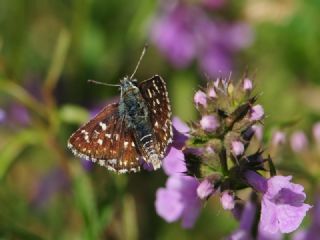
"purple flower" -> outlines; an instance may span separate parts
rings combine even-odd
[[[252,81],[250,79],[246,78],[245,77],[243,84],[243,88],[245,91],[249,91],[252,90],[253,86]]]
[[[248,47],[252,44],[253,40],[253,34],[252,30],[248,24],[241,22],[234,24],[230,26],[226,34],[225,38],[228,42],[228,47],[232,49],[233,51],[238,50],[240,50]]]
[[[175,148],[176,147],[171,147],[168,154],[167,155],[163,160],[163,168],[166,174],[170,176],[172,175],[181,174],[187,171],[187,168],[186,168],[184,155],[182,151]]]
[[[173,222],[179,219],[182,213],[184,207],[182,203],[181,202],[181,197],[180,193],[173,189],[161,188],[159,188],[156,193],[156,200],[155,204],[156,210],[159,216],[161,216],[165,221],[169,222]]]
[[[172,122],[174,127],[175,127],[175,129],[181,133],[188,134],[190,130],[190,129],[187,124],[184,123],[181,119],[177,117],[173,117],[173,118]]]
[[[268,187],[267,183],[267,179],[266,179],[257,173],[253,171],[249,170],[245,172],[244,175],[249,184],[257,191],[264,193],[267,191],[267,187]]]
[[[32,198],[31,203],[34,207],[39,208],[47,207],[47,203],[50,199],[50,198],[56,194],[60,191],[65,191],[69,189],[70,185],[70,183],[68,178],[66,174],[62,170],[58,168],[55,168],[51,170],[43,177],[38,182],[39,184]]]
[[[232,210],[235,206],[235,197],[233,192],[229,191],[223,191],[221,194],[220,201],[222,205],[222,207],[226,210]]]
[[[198,216],[200,211],[201,205],[200,199],[198,198],[196,190],[198,186],[198,182],[195,178],[187,176],[171,176],[167,181],[166,188],[162,188],[158,189],[156,196],[156,200],[155,204],[157,213],[168,222],[177,221],[175,220],[182,219],[182,226],[185,228],[191,228],[194,224]]]
[[[219,123],[215,116],[211,115],[206,115],[201,117],[203,118],[200,120],[200,124],[202,128],[203,129],[208,132],[212,132],[214,131],[219,127]]]
[[[253,106],[251,110],[250,119],[250,120],[255,121],[257,121],[261,120],[264,115],[264,110],[262,106],[258,104],[258,105]]]
[[[197,193],[198,197],[202,200],[204,200],[211,196],[214,192],[213,184],[207,179],[204,179],[199,185],[197,189]]]
[[[207,98],[205,93],[199,90],[199,92],[198,90],[194,96],[194,101],[197,106],[201,105],[205,107],[207,106]]]
[[[318,239],[318,238],[320,235],[320,200],[319,197],[316,201],[315,205],[312,212],[312,220],[311,224],[307,229],[300,231],[296,233],[295,234],[293,238],[295,240],[309,240]]]
[[[229,240],[250,240],[254,238],[251,235],[251,230],[254,223],[254,221],[257,209],[255,205],[255,204],[250,201],[248,201],[245,206],[242,212],[240,219],[239,229],[238,229],[227,238]]]
[[[242,155],[244,151],[244,146],[242,142],[238,141],[233,141],[231,144],[232,153],[236,156]]]
[[[218,46],[213,46],[203,51],[200,57],[199,56],[200,66],[202,70],[202,71],[213,77],[220,76],[227,76],[227,74],[231,72],[232,67],[231,56],[229,52]]]
[[[277,131],[273,134],[272,139],[272,144],[275,146],[277,146],[285,143],[286,139],[285,133],[281,131]]]
[[[290,139],[290,143],[291,147],[294,152],[300,152],[304,150],[307,146],[308,145],[308,141],[306,136],[304,132],[300,131],[298,131],[293,133]]]
[[[303,203],[306,197],[303,186],[298,184],[294,184],[290,182],[292,178],[291,176],[275,176],[267,180],[267,190],[263,196],[261,209],[260,228],[265,232],[273,234],[278,232],[285,233],[289,233],[297,229],[301,223],[307,212],[311,207],[310,205]]]
[[[173,146],[178,149],[182,149],[185,144],[186,140],[189,138],[189,134],[190,128],[183,122],[177,117],[174,117],[172,121],[173,127],[173,141],[172,146]]]
[[[2,109],[0,109],[0,123],[4,122],[6,118],[6,112]]]
[[[313,135],[316,141],[319,142],[320,142],[320,122],[316,122],[318,123],[314,124],[313,129]]]
[[[186,67],[191,61],[194,57],[196,53],[196,48],[194,36],[193,24],[198,14],[196,9],[183,4],[177,4],[169,6],[167,5],[163,15],[156,19],[152,27],[151,39],[176,67]]]

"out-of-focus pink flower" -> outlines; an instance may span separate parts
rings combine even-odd
[[[212,115],[206,115],[201,117],[203,118],[200,121],[201,128],[208,132],[212,132],[216,130],[219,126],[219,123],[216,117]]]
[[[302,131],[298,131],[296,132],[295,132],[291,135],[290,142],[291,147],[294,152],[300,152],[304,150],[307,146],[308,144],[308,140],[304,132]]]
[[[194,224],[199,214],[201,206],[201,202],[197,195],[197,188],[199,183],[195,178],[187,176],[179,176],[175,175],[168,178],[166,188],[162,188],[158,189],[156,196],[156,200],[155,204],[157,213],[168,222],[172,222],[181,219],[182,221],[182,227],[187,228],[191,228]]]
[[[285,143],[286,139],[285,133],[281,131],[277,131],[273,134],[272,139],[272,144],[275,146],[277,146]]]
[[[227,46],[233,50],[240,50],[249,47],[252,43],[254,38],[252,29],[251,29],[247,23],[241,22],[239,22],[234,24],[227,30],[226,37],[225,39],[229,42]]]
[[[199,92],[198,90],[194,96],[194,101],[197,106],[201,105],[205,107],[207,106],[207,98],[206,94],[202,91],[199,90]]]
[[[151,37],[158,47],[168,58],[174,66],[179,67],[186,67],[191,61],[195,56],[197,47],[195,42],[193,26],[195,19],[199,13],[198,14],[198,9],[188,6],[184,4],[176,4],[172,6],[167,6],[163,15],[159,16],[154,22],[152,28]]]
[[[250,119],[250,120],[254,121],[258,121],[262,119],[264,115],[264,110],[262,106],[258,104],[258,105],[253,106],[251,110]]]
[[[216,76],[222,76],[226,77],[230,72],[232,68],[232,65],[230,53],[227,51],[223,50],[223,48],[218,46],[214,46],[216,47],[211,47],[202,52],[199,60],[200,62],[200,67],[202,71],[213,77]]]
[[[320,142],[320,122],[316,122],[318,123],[314,124],[313,129],[313,135],[316,141],[319,142]]]

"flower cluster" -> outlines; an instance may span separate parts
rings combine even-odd
[[[259,227],[260,234],[272,235],[291,232],[298,228],[307,212],[311,206],[304,203],[306,196],[302,186],[291,182],[292,176],[276,176],[276,169],[270,157],[264,157],[264,152],[251,146],[255,137],[258,141],[261,137],[261,132],[257,134],[264,116],[264,110],[262,106],[256,103],[256,97],[252,95],[253,83],[247,76],[236,83],[225,79],[219,79],[209,82],[206,88],[197,92],[194,97],[195,105],[201,116],[199,121],[191,123],[189,127],[176,118],[173,123],[175,130],[174,143],[164,161],[163,166],[164,170],[169,176],[166,187],[159,189],[157,193],[156,208],[159,215],[169,222],[175,221],[181,218],[186,228],[192,226],[199,212],[200,202],[207,200],[212,196],[219,195],[222,207],[226,210],[235,210],[235,205],[244,201],[237,196],[237,192],[250,187],[257,196],[250,207],[257,206],[254,211],[259,212],[258,224],[251,224]],[[279,135],[277,141],[283,141]],[[185,224],[186,219],[192,220]]]
[[[155,19],[151,27],[151,39],[161,51],[175,67],[182,68],[186,67],[195,59],[198,61],[201,71],[206,73],[212,77],[230,72],[232,65],[232,57],[238,51],[247,47],[252,43],[253,35],[249,26],[243,22],[226,22],[221,19],[217,20],[211,18],[204,9],[208,6],[220,6],[225,2],[216,0],[214,1],[210,0],[198,5],[180,1],[175,1],[165,2],[161,13]]]

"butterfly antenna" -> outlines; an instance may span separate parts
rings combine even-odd
[[[134,71],[130,77],[131,80],[134,76],[137,70],[138,69],[141,62],[145,54],[148,47],[148,46],[146,43],[143,49],[137,64],[134,70]]]
[[[101,82],[100,82],[93,80],[88,80],[89,83],[93,83],[99,85],[111,86],[120,87],[120,85],[114,84],[109,84]]]

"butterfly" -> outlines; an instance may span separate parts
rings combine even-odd
[[[140,166],[145,162],[153,167],[154,170],[160,168],[162,159],[163,159],[168,145],[172,142],[172,135],[171,108],[165,81],[160,76],[156,75],[149,79],[138,83],[136,79],[133,79],[133,73],[131,77],[126,77],[120,80],[120,101],[105,106],[98,114],[72,134],[68,141],[68,148],[77,156],[95,162],[109,170],[119,173],[136,172],[140,170]]]

